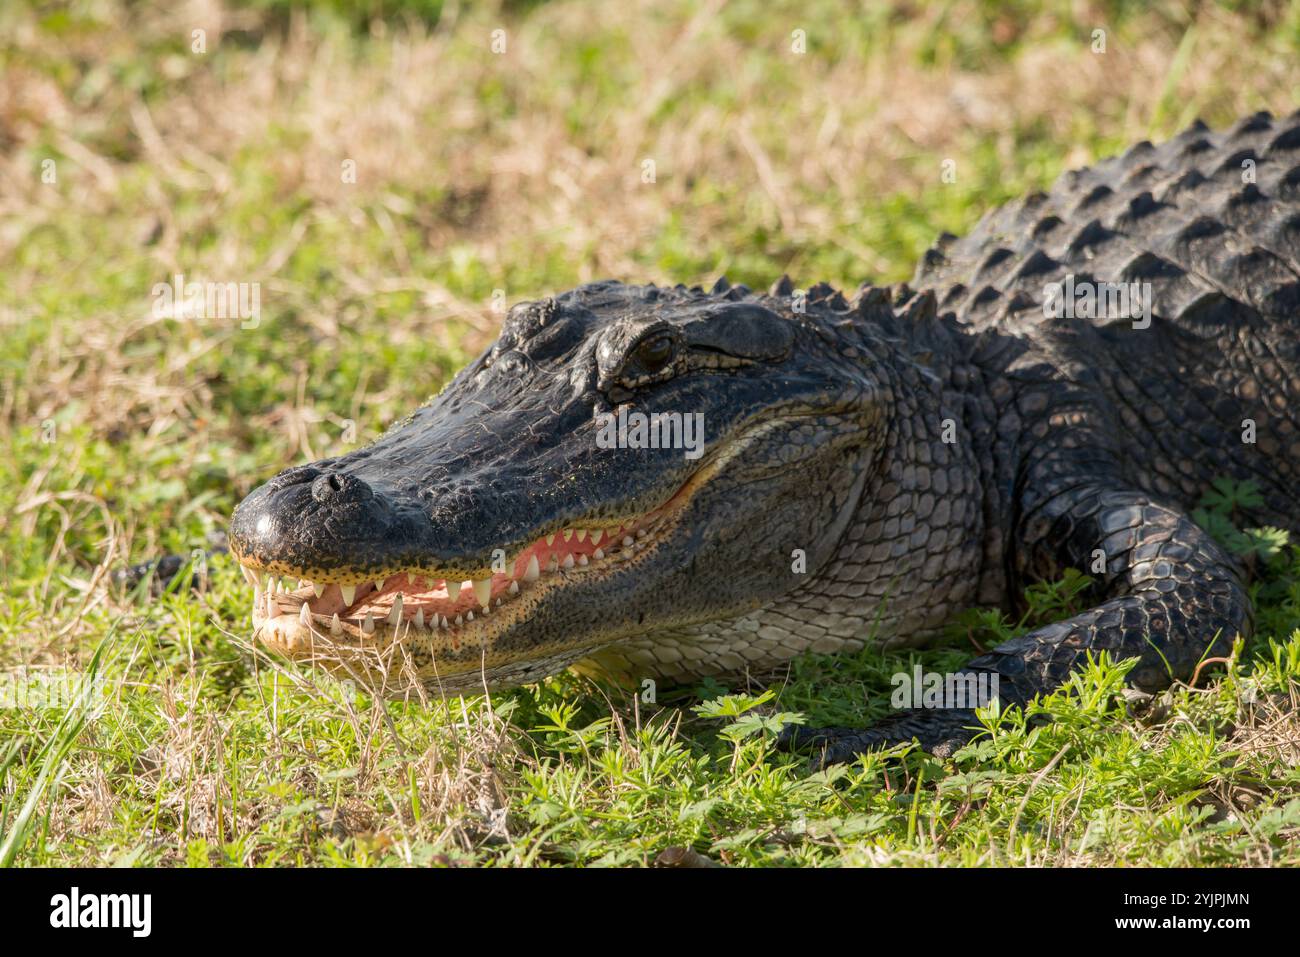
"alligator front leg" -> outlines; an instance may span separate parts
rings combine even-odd
[[[1003,705],[1021,705],[1060,686],[1090,653],[1109,652],[1114,659],[1139,658],[1127,681],[1142,691],[1156,691],[1176,680],[1191,680],[1201,660],[1227,655],[1236,636],[1251,632],[1251,608],[1238,570],[1219,546],[1184,514],[1157,504],[1139,491],[1078,487],[1041,500],[1021,524],[1018,568],[1039,578],[1057,575],[1067,567],[1105,569],[1095,576],[1101,604],[1071,618],[1031,631],[970,662],[962,672],[997,676],[998,696]],[[865,730],[829,729],[794,731],[783,740],[794,747],[810,745],[820,750],[816,764],[844,762],[867,750],[913,741],[939,756],[948,756],[978,730],[972,710],[919,709],[902,711]]]

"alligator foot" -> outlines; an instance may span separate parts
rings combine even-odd
[[[197,592],[206,589],[206,573],[201,570],[207,558],[228,552],[224,533],[216,532],[208,536],[210,547],[202,552],[197,551],[189,554],[166,554],[154,559],[115,570],[110,575],[111,583],[129,592],[134,590],[147,580],[149,594],[156,597],[166,591],[178,574],[187,569],[191,572],[190,587]]]
[[[782,749],[814,752],[810,762],[815,770],[831,765],[851,761],[860,754],[916,741],[923,749],[939,758],[948,758],[978,733],[980,725],[973,709],[918,709],[899,712],[865,729],[843,728],[806,728],[787,725],[776,742]]]
[[[1103,602],[1068,619],[1046,625],[1007,641],[967,664],[959,676],[980,675],[994,679],[995,695],[1003,704],[1021,706],[1060,687],[1092,657],[1105,651],[1113,660],[1139,659],[1127,676],[1129,685],[1148,692],[1167,687],[1172,680],[1191,681],[1205,660],[1229,655],[1234,637],[1251,633],[1250,606],[1237,569],[1207,534],[1183,514],[1154,503],[1142,492],[1065,484],[1064,492],[1040,500],[1030,518],[1049,532],[1030,541],[1026,552],[1049,556],[1054,568],[1087,566],[1090,555],[1107,559],[1097,587]],[[917,740],[927,751],[945,758],[973,736],[978,725],[971,712],[957,709],[904,710],[867,730],[800,731],[789,740],[822,746],[819,765],[844,762],[865,751]]]

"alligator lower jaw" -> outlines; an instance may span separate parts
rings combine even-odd
[[[394,571],[380,580],[353,585],[300,580],[292,587],[278,576],[265,574],[240,560],[244,576],[254,586],[253,621],[256,637],[272,650],[293,658],[327,661],[350,658],[363,651],[385,652],[396,647],[425,649],[434,660],[442,658],[444,678],[460,670],[448,659],[464,659],[476,673],[511,661],[492,652],[495,638],[528,616],[546,594],[579,581],[613,575],[649,556],[675,523],[684,502],[680,494],[664,506],[637,519],[605,528],[568,529],[540,538],[514,556],[505,566],[513,571],[474,581],[449,580],[433,571],[415,570]],[[556,648],[553,653],[572,656],[572,648]]]

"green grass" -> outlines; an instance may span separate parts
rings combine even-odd
[[[568,674],[498,697],[421,705],[375,702],[330,678],[274,662],[249,645],[249,590],[228,559],[213,558],[206,593],[177,589],[153,602],[104,588],[106,570],[162,553],[201,549],[243,495],[283,466],[357,447],[433,393],[495,334],[495,293],[512,303],[603,276],[670,282],[730,278],[764,286],[785,271],[801,282],[900,281],[940,230],[964,231],[985,209],[1136,139],[1169,135],[1197,114],[1221,124],[1259,107],[1287,113],[1300,103],[1300,5],[1229,5],[894,3],[850,16],[839,4],[617,5],[332,2],[297,18],[288,2],[229,5],[226,36],[211,25],[205,54],[190,53],[192,22],[119,2],[4,4],[0,16],[0,276],[0,665],[94,671],[104,698],[66,708],[0,707],[0,864],[635,864],[682,846],[726,865],[1299,863],[1300,552],[1274,535],[1236,529],[1232,509],[1248,491],[1226,487],[1205,503],[1204,524],[1259,565],[1257,637],[1240,649],[1223,679],[1138,703],[1121,695],[1123,667],[1102,661],[1040,706],[1053,722],[1028,729],[1023,714],[987,718],[996,730],[946,764],[917,753],[818,772],[772,748],[778,716],[800,715],[810,724],[864,724],[886,712],[892,674],[920,663],[941,672],[1015,631],[1067,613],[1077,598],[1071,581],[1035,591],[1025,621],[968,614],[949,646],[922,653],[800,658],[784,676],[660,690],[656,703]],[[262,283],[262,323],[152,319],[150,290],[173,275]],[[1096,28],[1107,30],[1104,60],[1088,49]],[[507,54],[487,49],[496,28],[507,29]],[[790,52],[794,29],[808,32],[808,54]],[[940,182],[943,160],[956,161],[956,183]],[[656,182],[639,180],[645,158],[656,160]],[[358,182],[344,185],[338,171],[351,159]]]

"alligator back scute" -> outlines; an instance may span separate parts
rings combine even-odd
[[[934,290],[944,319],[974,336],[1006,337],[1026,343],[1016,376],[1047,376],[1084,385],[1096,401],[1133,482],[1187,509],[1196,506],[1214,478],[1228,477],[1260,486],[1267,504],[1248,519],[1300,530],[1300,221],[1300,116],[1299,112],[1280,120],[1259,112],[1218,133],[1199,121],[1164,144],[1139,143],[1123,154],[1062,175],[1051,189],[990,211],[964,239],[945,238],[924,259],[912,283],[918,291]],[[1132,315],[1061,316],[1044,308],[1050,284],[1067,282],[1082,283],[1143,283],[1149,292],[1150,324],[1135,324]]]
[[[1047,194],[1035,194],[989,212],[966,238],[938,243],[923,259],[912,285],[932,288],[961,323],[993,323],[1004,317],[995,306],[1021,293],[1041,305],[1046,285],[1086,271],[1098,282],[1150,281],[1158,313],[1177,322],[1187,312],[1203,319],[1205,294],[1217,291],[1273,319],[1292,321],[1300,302],[1300,112],[1278,122],[1261,112],[1218,134],[1199,121],[1163,145],[1139,143],[1124,154],[1063,175]],[[964,296],[950,295],[959,286]]]

